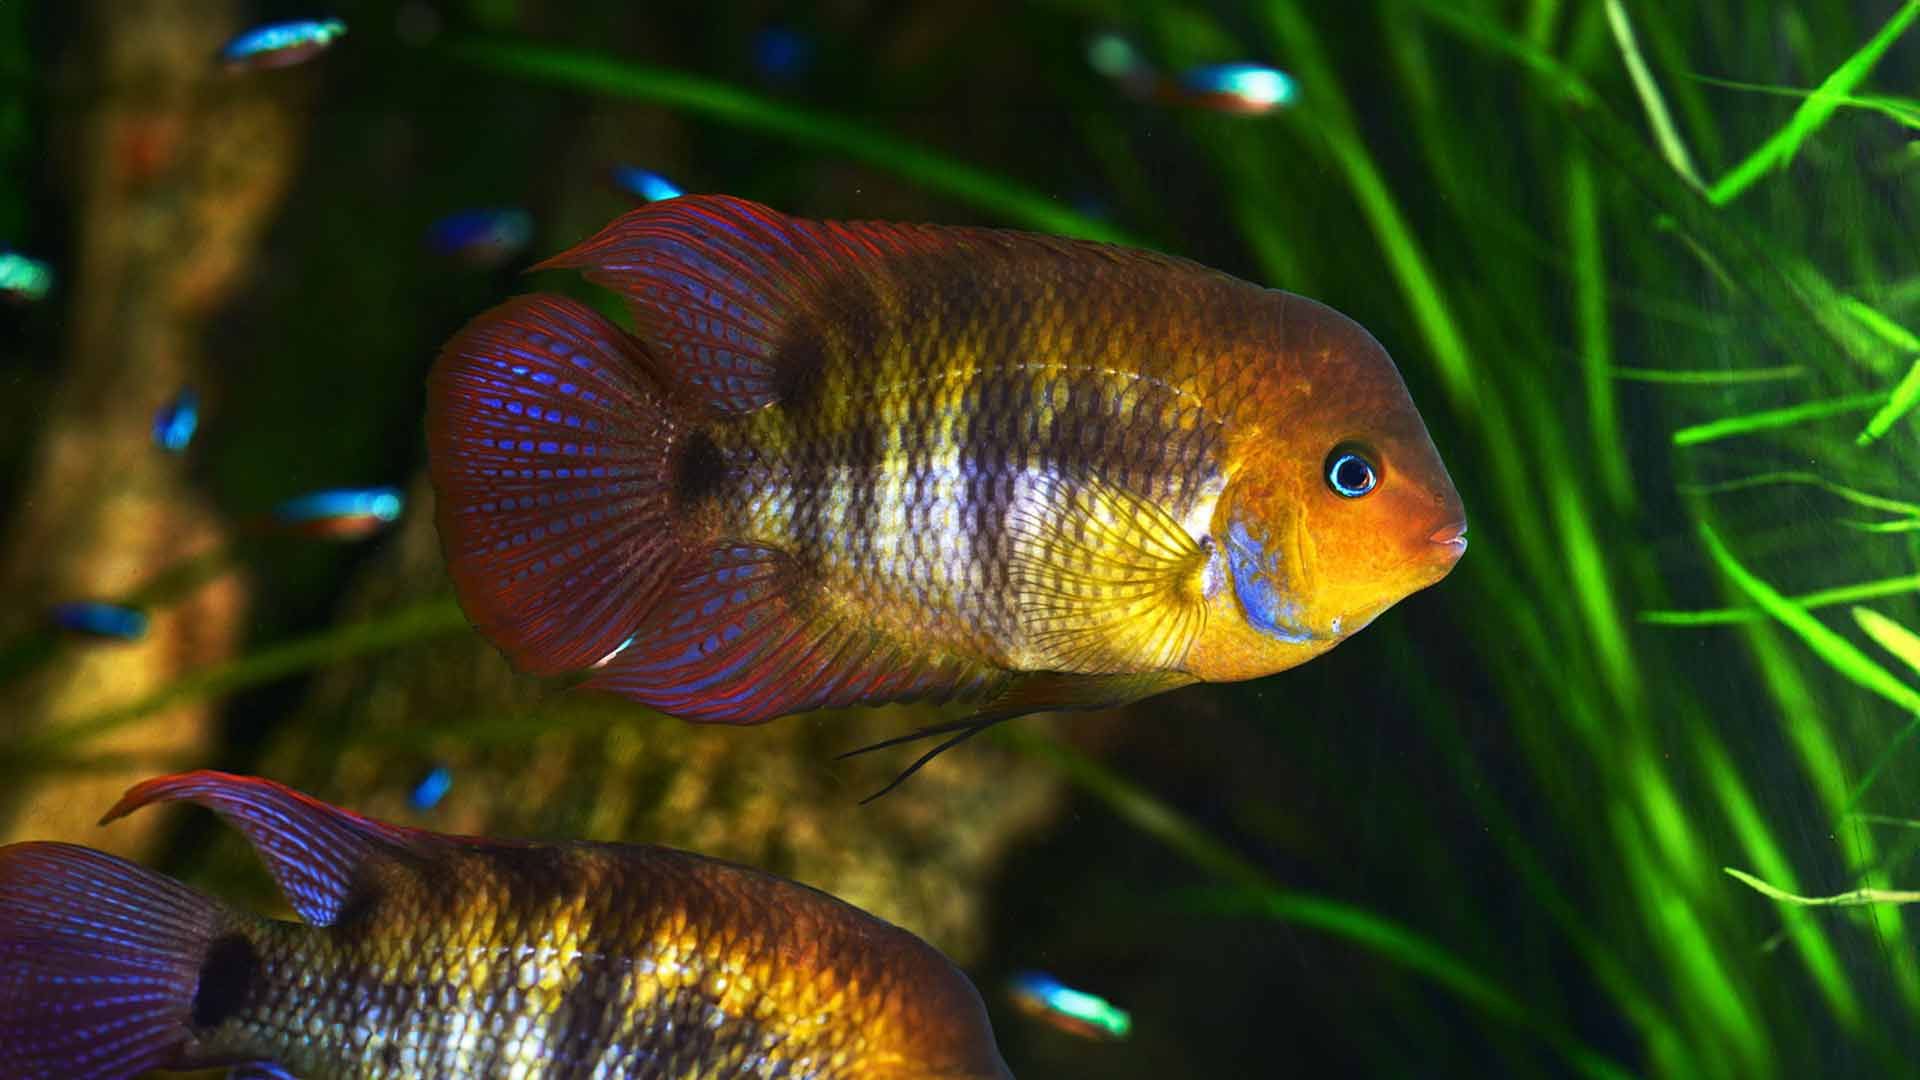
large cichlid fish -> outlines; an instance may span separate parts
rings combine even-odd
[[[429,380],[428,436],[439,526],[459,598],[482,632],[528,673],[592,672],[589,683],[688,719],[748,723],[819,707],[919,698],[968,700],[986,720],[1049,708],[1113,705],[1196,681],[1240,680],[1284,670],[1321,654],[1454,566],[1466,545],[1462,504],[1392,361],[1363,327],[1314,300],[1249,284],[1184,260],[1124,248],[1006,231],[794,219],[737,198],[693,195],[637,209],[543,267],[577,268],[626,300],[638,327],[630,334],[578,303],[552,295],[521,296],[474,320],[446,346]]]
[[[524,1080],[1009,1080],[980,998],[968,980],[924,941],[822,893],[761,872],[666,848],[610,844],[532,844],[443,835],[363,818],[268,781],[201,771],[151,780],[130,790],[106,819],[155,802],[186,801],[211,807],[240,829],[262,855],[304,925],[254,916],[116,857],[65,843],[20,843],[0,848],[0,1076],[10,1080],[120,1080],[149,1070],[233,1065],[232,1080],[421,1080],[501,1078]]]

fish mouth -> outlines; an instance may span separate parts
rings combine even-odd
[[[1441,526],[1429,535],[1430,542],[1452,550],[1454,554],[1463,553],[1468,544],[1467,537],[1468,525],[1464,519]]]

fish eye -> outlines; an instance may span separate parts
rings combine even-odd
[[[1359,452],[1351,448],[1343,447],[1337,449],[1326,459],[1325,476],[1329,487],[1340,496],[1351,499],[1366,495],[1376,487],[1378,482],[1378,473],[1375,465]]]

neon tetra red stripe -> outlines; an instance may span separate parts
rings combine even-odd
[[[914,698],[971,700],[988,716],[1121,702],[1192,681],[1242,679],[1282,670],[1326,651],[1402,597],[1445,576],[1464,547],[1461,503],[1393,364],[1366,330],[1321,304],[1157,254],[1007,231],[797,220],[735,198],[691,195],[637,210],[544,266],[576,268],[628,301],[638,326],[630,335],[572,300],[525,295],[477,319],[447,345],[430,379],[428,431],[440,529],[459,596],[480,629],[528,672],[594,671],[590,683],[690,719],[749,723],[811,708]]]

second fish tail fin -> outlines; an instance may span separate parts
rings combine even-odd
[[[639,340],[576,300],[537,293],[515,298],[471,321],[443,350],[429,378],[427,426],[430,470],[438,501],[436,519],[456,592],[468,616],[523,672],[556,674],[595,667],[622,650],[691,552],[704,544],[695,508],[708,496],[721,466],[700,405],[671,388]]]
[[[231,936],[241,917],[216,900],[160,874],[90,848],[61,843],[29,842],[0,847],[0,1074],[10,1077],[112,1080],[185,1064],[180,1057],[199,1013],[223,993],[217,943]]]

